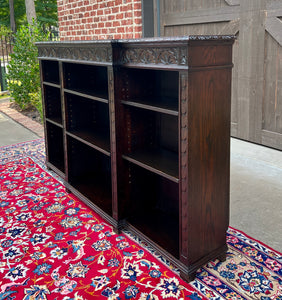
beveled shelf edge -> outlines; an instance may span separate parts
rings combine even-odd
[[[98,97],[90,94],[88,94],[74,90],[65,88],[62,90],[66,93],[82,97],[92,100],[107,104],[109,103],[109,100],[105,98]]]
[[[60,89],[60,84],[59,83],[55,83],[46,81],[41,82],[44,84],[42,85],[53,87]]]
[[[46,122],[48,122],[52,124],[61,128],[62,130],[63,128],[63,124],[56,121],[52,120],[52,118],[45,118]]]
[[[143,162],[130,157],[126,155],[122,155],[122,158],[143,168],[154,173],[170,180],[176,183],[179,183],[179,178],[177,178],[164,172],[160,170],[150,166]]]
[[[78,136],[68,131],[66,131],[66,135],[71,137],[71,138],[75,139],[80,142],[83,143],[88,146],[100,152],[109,157],[111,156],[111,152],[104,149]]]
[[[144,109],[157,112],[174,116],[178,116],[179,114],[178,110],[177,112],[176,110],[163,108],[159,106],[150,105],[146,104],[144,104],[141,102],[126,100],[122,100],[121,102],[122,104],[138,108],[143,109]]]

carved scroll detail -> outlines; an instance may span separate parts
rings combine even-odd
[[[112,62],[112,51],[110,47],[90,47],[92,46],[86,47],[74,47],[68,46],[70,47],[39,47],[38,49],[39,57],[44,57],[61,59],[80,60],[84,61],[103,62]]]
[[[127,48],[122,51],[121,59],[121,63],[148,64],[162,64],[167,65],[171,64],[180,65],[188,65],[187,58],[187,47],[182,47],[180,48]]]

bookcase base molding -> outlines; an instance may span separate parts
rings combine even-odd
[[[187,37],[75,42],[47,42],[37,43],[40,63],[46,148],[46,165],[63,178],[67,190],[73,193],[112,225],[115,231],[128,230],[140,238],[151,248],[179,269],[181,277],[188,281],[195,279],[197,270],[207,262],[216,258],[224,261],[227,252],[226,233],[229,223],[230,140],[232,52],[233,36],[185,36]]]

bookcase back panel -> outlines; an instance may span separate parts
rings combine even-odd
[[[62,124],[62,117],[61,100],[60,89],[52,86],[44,85],[43,91],[44,95],[45,109],[46,118],[48,118],[58,122],[58,123]]]
[[[103,98],[108,99],[108,84],[107,67],[101,66],[96,66],[80,64],[70,63],[63,63],[64,77],[64,84],[65,88],[87,94]]]
[[[68,136],[68,147],[69,151],[68,160],[68,179],[69,183],[92,202],[110,215],[112,215],[111,180],[111,173],[110,158],[102,153]]]
[[[47,60],[46,61],[42,61],[42,67],[43,81],[50,82],[48,83],[60,84],[59,73],[59,65],[57,61]]]
[[[46,129],[48,145],[47,151],[48,161],[63,173],[65,171],[64,164],[64,155],[63,134],[63,129],[51,123],[47,122],[46,125]]]
[[[129,206],[127,209],[128,221],[139,230],[158,243],[163,248],[175,256],[179,258],[179,242],[178,238],[179,234],[179,223],[178,216],[179,212],[178,199],[178,184],[133,164],[128,163],[129,173],[128,190],[129,188]]]

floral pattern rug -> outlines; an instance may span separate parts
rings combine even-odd
[[[65,300],[80,299],[130,299],[147,300],[170,299],[263,299],[282,299],[282,254],[230,227],[227,234],[228,250],[227,260],[222,263],[216,260],[212,261],[198,271],[196,279],[188,284],[178,277],[177,270],[140,240],[129,232],[124,232],[119,235],[113,232],[113,228],[92,210],[73,195],[66,192],[59,178],[45,168],[44,141],[42,139],[0,148],[0,299],[22,299],[26,300],[61,299]]]

